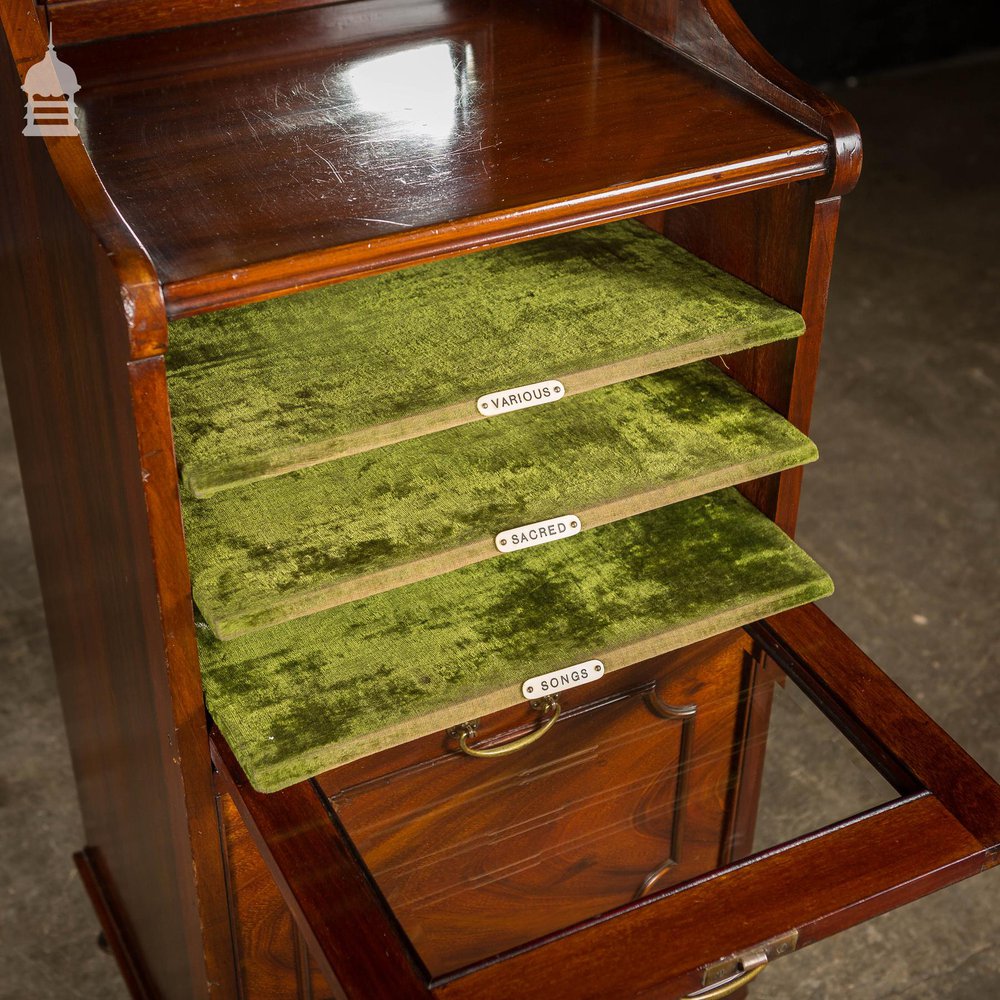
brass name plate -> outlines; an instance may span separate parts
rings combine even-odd
[[[495,544],[498,550],[503,553],[524,549],[574,535],[580,532],[581,528],[580,518],[576,515],[566,515],[545,521],[541,521],[504,531],[496,535]]]
[[[480,397],[477,401],[477,408],[482,415],[489,417],[556,401],[565,397],[565,388],[559,380],[548,380],[491,393]]]
[[[604,676],[605,670],[603,662],[597,659],[592,659],[556,671],[530,678],[522,684],[522,696],[529,700],[538,699],[565,690],[577,687],[598,680]]]

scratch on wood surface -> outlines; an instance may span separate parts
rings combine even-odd
[[[239,109],[254,139],[258,145],[263,146],[261,139],[254,125],[251,121],[248,112],[244,109]]]
[[[364,217],[359,217],[359,221],[366,221],[385,224],[395,226],[402,228],[409,228],[408,224],[385,219]]]
[[[327,165],[338,181],[339,183],[344,184],[344,179],[336,167],[328,158],[324,156],[307,143],[304,143],[305,147]]]

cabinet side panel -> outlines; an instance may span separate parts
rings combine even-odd
[[[803,314],[807,326],[802,337],[730,355],[722,365],[729,374],[807,434],[816,380],[840,203],[840,198],[817,199],[818,186],[799,183],[676,209],[664,213],[654,227],[687,249]],[[801,467],[741,486],[741,491],[789,534],[794,532],[802,473]]]
[[[601,5],[727,80],[825,137],[830,143],[829,175],[823,186],[823,196],[838,196],[848,193],[857,182],[862,162],[861,142],[857,124],[853,117],[835,101],[797,78],[766,51],[745,25],[729,0],[595,0]]]
[[[129,377],[127,311],[113,263],[81,220],[59,180],[42,139],[22,137],[23,111],[18,78],[5,45],[0,49],[0,149],[0,343],[38,568],[90,857],[148,995],[183,998],[208,996],[192,854],[166,662]],[[200,766],[209,780],[207,755]]]
[[[224,794],[218,799],[227,860],[227,881],[240,973],[241,997],[245,1000],[332,1000],[334,996],[308,955],[291,916],[273,879],[230,797]]]

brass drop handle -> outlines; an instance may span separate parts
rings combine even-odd
[[[677,863],[675,859],[671,858],[648,874],[642,882],[633,899],[636,900],[641,899],[653,892],[660,879],[673,869]]]
[[[474,738],[478,727],[476,722],[464,723],[452,732],[457,736],[460,750],[467,755],[478,758],[493,758],[510,755],[534,743],[546,734],[557,721],[561,713],[561,707],[556,696],[551,695],[544,699],[531,702],[532,707],[546,714],[551,713],[548,718],[539,728],[524,736],[500,745],[481,749],[470,746],[469,741]]]
[[[767,954],[762,951],[742,961],[740,969],[736,975],[706,990],[700,990],[688,995],[683,1000],[720,1000],[731,995],[754,980],[766,967],[768,960]]]

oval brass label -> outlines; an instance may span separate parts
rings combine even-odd
[[[477,409],[484,416],[490,417],[556,401],[565,397],[565,388],[559,380],[548,380],[482,395],[477,401]]]
[[[499,552],[509,552],[527,548],[575,535],[581,531],[581,521],[577,515],[567,515],[542,521],[503,531],[495,536],[495,544]]]
[[[580,686],[601,679],[605,673],[604,663],[597,659],[592,659],[556,671],[530,678],[522,684],[522,696],[529,700],[538,699],[565,690]]]

